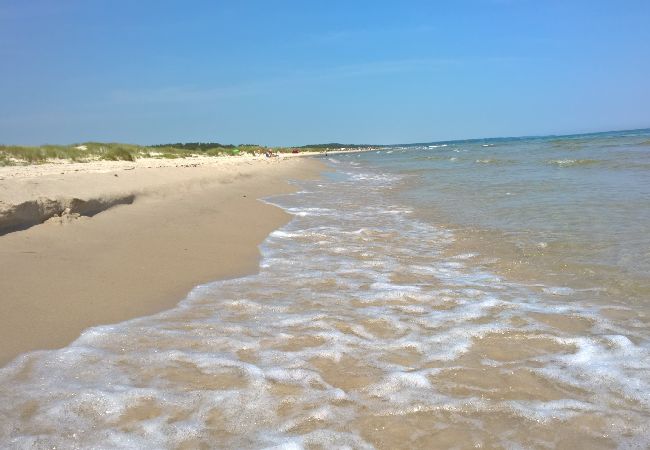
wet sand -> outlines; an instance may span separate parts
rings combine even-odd
[[[32,210],[55,215],[42,224],[0,235],[0,269],[0,367],[26,351],[62,347],[76,338],[88,326],[117,322],[171,308],[195,286],[214,280],[243,276],[258,271],[258,246],[272,230],[287,222],[290,217],[280,209],[257,200],[262,197],[292,191],[286,180],[317,176],[324,166],[313,158],[210,158],[170,161],[107,162],[63,165],[33,166],[29,168],[0,168],[0,210],[7,220],[12,206],[37,202]],[[96,214],[97,210],[109,207],[113,201],[117,205]]]
[[[24,354],[0,371],[0,440],[18,448],[46,447],[209,448],[217,442],[224,448],[318,447],[383,448],[534,448],[648,448],[648,328],[644,309],[625,303],[603,302],[587,290],[528,278],[528,266],[540,268],[538,253],[528,265],[529,249],[498,245],[499,234],[465,233],[462,224],[449,228],[426,201],[419,209],[407,194],[419,192],[417,185],[404,189],[416,177],[400,174],[400,166],[377,168],[389,156],[328,158],[335,175],[300,182],[297,194],[273,197],[272,202],[294,216],[291,222],[270,233],[261,247],[258,275],[202,285],[178,306],[165,312],[88,330],[64,349]],[[412,167],[417,171],[422,160],[413,158]],[[553,251],[551,242],[540,250]]]

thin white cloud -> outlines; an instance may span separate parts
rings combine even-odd
[[[294,44],[303,46],[338,44],[351,41],[369,39],[373,39],[380,36],[416,35],[432,31],[435,27],[428,25],[413,25],[415,26],[403,27],[365,28],[330,30],[306,35],[303,39],[294,41]]]
[[[182,103],[201,102],[207,100],[214,100],[222,98],[237,97],[248,95],[252,95],[256,93],[256,88],[253,84],[249,85],[242,84],[228,87],[215,87],[205,88],[189,86],[170,86],[158,88],[144,89],[125,89],[112,91],[109,95],[109,101],[113,103]]]
[[[400,60],[372,62],[311,69],[296,70],[277,77],[226,86],[201,87],[197,86],[167,86],[158,88],[133,90],[129,89],[111,91],[108,100],[112,103],[197,103],[221,99],[264,94],[281,88],[347,78],[365,77],[384,74],[436,70],[458,63],[458,61],[449,59],[408,59]]]

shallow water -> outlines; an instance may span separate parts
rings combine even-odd
[[[627,281],[644,282],[646,300],[650,289],[647,275],[650,271],[650,130],[561,137],[496,139],[452,142],[442,147],[419,146],[404,148],[378,158],[372,155],[361,158],[373,167],[398,173],[409,178],[410,184],[402,197],[416,208],[423,217],[437,223],[447,220],[446,226],[501,233],[500,242],[508,241],[525,253],[544,253],[571,267],[566,272],[582,266],[601,266],[607,271],[620,271]]]
[[[464,221],[464,211],[455,214],[433,188],[449,188],[450,174],[430,176],[431,167],[414,168],[407,160],[436,149],[392,149],[392,153],[338,156],[329,160],[333,171],[317,182],[301,182],[299,193],[269,200],[295,215],[293,222],[271,234],[262,247],[263,258],[259,275],[200,286],[174,310],[110,326],[92,328],[64,350],[27,353],[0,371],[0,441],[11,448],[161,448],[304,448],[647,448],[650,444],[650,345],[646,296],[619,296],[576,275],[539,274],[567,256],[560,250],[527,265],[528,270],[508,271],[512,232],[537,239],[537,230],[518,228],[516,220],[499,217],[510,225],[488,227],[489,214],[479,198],[472,206],[485,222]],[[605,260],[595,260],[588,252],[576,256],[580,264],[607,265]],[[645,277],[623,267],[621,276]],[[457,196],[456,209],[469,208]],[[429,180],[441,177],[440,185]]]

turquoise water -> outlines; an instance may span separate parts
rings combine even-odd
[[[648,132],[633,132],[562,138],[474,141],[385,149],[378,153],[344,154],[324,159],[330,169],[321,179],[299,182],[297,193],[266,199],[294,216],[291,222],[264,240],[259,274],[198,286],[172,310],[116,324],[90,328],[64,349],[26,353],[0,370],[0,446],[11,448],[246,448],[301,449],[324,448],[378,449],[483,448],[524,449],[532,448],[645,449],[650,447],[650,320],[648,296]]]
[[[511,245],[510,257],[517,258],[524,254],[534,267],[528,267],[540,275],[558,275],[565,281],[607,289],[631,300],[647,300],[648,275],[650,271],[650,129],[560,137],[514,138],[459,141],[397,147],[380,153],[363,154],[357,160],[377,169],[409,177],[409,185],[402,192],[401,199],[416,207],[420,214],[435,222],[450,224],[474,233],[489,232],[492,250],[503,256]]]

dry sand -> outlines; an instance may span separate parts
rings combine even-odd
[[[61,347],[75,339],[83,329],[93,325],[112,323],[170,308],[183,298],[194,286],[214,280],[241,276],[257,271],[259,255],[258,246],[272,230],[287,222],[290,217],[281,210],[256,199],[292,190],[286,180],[317,176],[324,166],[314,158],[257,158],[245,157],[193,158],[177,160],[139,160],[135,162],[107,162],[0,168],[0,354],[0,366],[25,351]],[[22,226],[13,219],[21,212],[24,225],[37,214],[39,220],[57,214],[44,223],[18,231],[8,232]],[[77,217],[74,211],[90,215]]]

